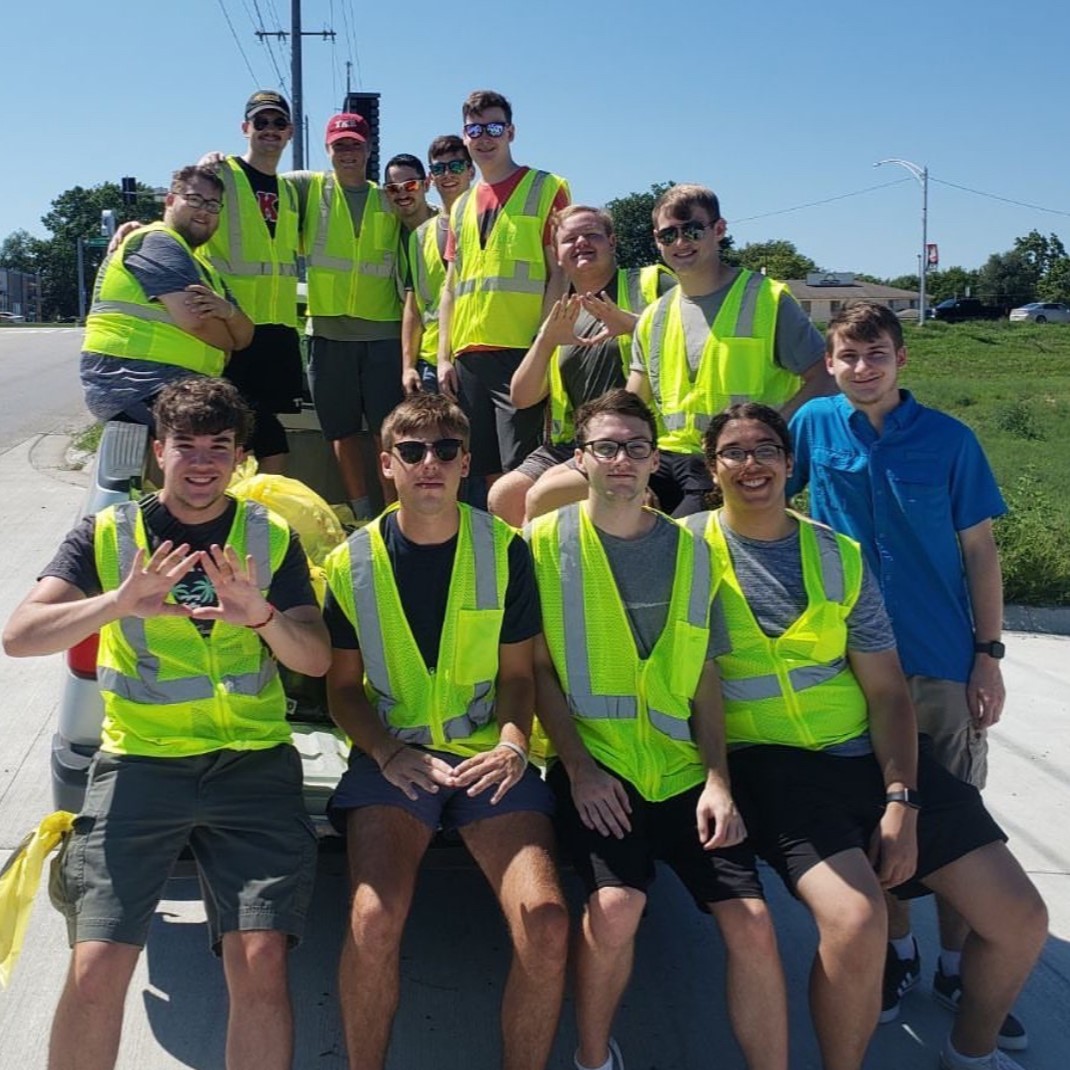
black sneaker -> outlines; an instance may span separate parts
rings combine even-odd
[[[932,995],[935,1000],[954,1012],[958,1011],[962,995],[962,984],[960,975],[945,975],[939,962],[933,978],[932,987]],[[1008,1013],[1003,1022],[997,1038],[998,1047],[1006,1050],[1017,1051],[1025,1050],[1028,1046],[1029,1040],[1024,1025],[1012,1014]]]
[[[920,957],[915,943],[913,958],[908,960],[900,959],[890,942],[887,947],[883,984],[882,1010],[879,1019],[880,1024],[892,1022],[899,1016],[901,998],[918,984],[920,976]]]

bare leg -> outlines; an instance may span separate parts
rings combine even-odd
[[[504,1070],[541,1070],[546,1065],[556,1033],[564,987],[569,927],[568,911],[557,878],[553,855],[553,834],[549,818],[537,813],[518,812],[478,821],[461,829],[462,838],[499,898],[513,941],[513,958],[502,1001],[501,1020]]]
[[[344,438],[332,440],[331,445],[338,464],[340,476],[348,499],[353,500],[365,497],[367,493],[364,465],[364,453],[360,437],[356,435],[351,435]]]
[[[925,883],[960,913],[969,930],[962,953],[963,999],[950,1037],[956,1050],[964,1056],[981,1056],[995,1050],[998,1031],[1040,953],[1047,935],[1047,910],[1038,892],[1004,843],[994,843],[975,850],[926,878]]]
[[[257,469],[259,473],[282,475],[285,471],[287,454],[283,453],[268,456],[263,458],[257,457]]]
[[[229,1013],[226,1046],[226,1070],[290,1070],[293,1054],[293,1017],[287,977],[287,937],[283,932],[263,931],[226,932],[222,940],[222,955],[229,996]]]
[[[729,1013],[734,1033],[745,1057],[749,1070],[788,1070],[788,1023],[786,986],[778,950],[775,931],[767,905],[761,899],[736,899],[708,904],[718,925],[727,951],[726,989]]]
[[[534,482],[530,477],[518,471],[514,471],[504,475],[493,485],[488,496],[488,510],[514,527],[522,527],[525,521],[525,502],[527,494]]]
[[[545,472],[535,483],[527,494],[526,505],[526,519],[530,520],[571,503],[583,500],[587,497],[589,487],[585,476],[577,470],[569,467],[565,464],[559,464]]]
[[[940,945],[941,949],[949,951],[962,951],[969,933],[969,927],[959,913],[942,896],[936,896],[937,913]]]
[[[575,996],[579,1043],[577,1057],[582,1066],[601,1067],[609,1057],[608,1043],[615,1014],[631,974],[634,955],[634,940],[647,900],[645,893],[629,887],[606,887],[598,890],[589,897],[575,948],[576,991]]]
[[[339,970],[339,997],[350,1070],[382,1070],[399,997],[399,950],[402,933],[410,909],[419,865],[433,832],[399,807],[373,806],[350,811],[347,826],[347,846],[353,895],[349,928],[344,941]]]
[[[865,853],[853,848],[830,857],[807,871],[798,883],[798,893],[812,913],[818,929],[819,941],[810,976],[810,1007],[825,1070],[859,1070],[880,1012],[883,967],[887,937],[887,922],[881,889]]]
[[[885,893],[885,903],[888,915],[888,931],[889,939],[899,939],[908,935],[911,931],[911,914],[909,901],[899,900],[893,895]]]
[[[117,1059],[126,993],[141,949],[133,945],[100,941],[86,941],[74,944],[66,980],[52,1024],[48,1063],[49,1070],[111,1070]]]

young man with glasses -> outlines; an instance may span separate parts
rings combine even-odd
[[[325,135],[326,151],[332,165],[332,172],[290,172],[286,177],[296,185],[303,215],[302,244],[308,271],[309,380],[314,404],[325,436],[331,443],[349,503],[357,520],[367,520],[374,514],[366,482],[365,444],[360,435],[365,427],[371,434],[378,454],[381,422],[401,399],[401,221],[378,186],[367,178],[370,126],[358,113],[339,113],[328,122]],[[380,493],[388,503],[395,497],[391,483],[380,473]]]
[[[962,780],[982,790],[987,775],[987,730],[1001,718],[1005,695],[1001,671],[1003,598],[1000,564],[991,521],[1007,510],[983,451],[972,431],[954,418],[919,404],[897,379],[908,358],[900,322],[889,308],[872,302],[852,302],[828,323],[825,365],[843,393],[809,402],[791,420],[797,463],[787,486],[790,495],[809,487],[809,507],[813,517],[858,540],[883,593],[921,731],[931,738],[937,760]],[[909,905],[889,901],[890,933],[881,1021],[896,1019],[902,998],[920,979],[920,957],[911,931]],[[955,1010],[961,997],[960,963],[968,930],[949,907],[938,898],[941,952],[933,981],[933,998]],[[999,1044],[1014,1051],[1027,1047],[1026,1031],[1016,1017],[1008,1015],[1000,1029]]]
[[[442,395],[420,394],[403,400],[383,423],[381,465],[397,489],[398,503],[349,538],[327,560],[329,590],[324,610],[334,650],[327,686],[332,716],[353,742],[349,765],[327,810],[347,839],[353,902],[339,970],[340,1006],[351,1070],[382,1070],[399,996],[399,950],[421,860],[438,828],[457,831],[499,898],[513,942],[513,961],[501,1003],[502,1066],[542,1070],[555,1035],[564,983],[569,919],[553,863],[552,796],[527,758],[534,703],[532,653],[541,622],[529,551],[519,535],[501,520],[457,502],[458,488],[470,465],[468,421],[456,404]]]
[[[445,254],[452,206],[471,184],[474,170],[469,152],[461,138],[454,135],[442,135],[433,141],[428,151],[430,181],[442,200],[442,210],[418,225],[408,239],[406,289],[402,331],[403,368],[402,385],[406,394],[438,391],[437,371],[440,299],[446,276]]]
[[[785,987],[773,927],[728,781],[720,691],[709,645],[711,599],[717,583],[706,542],[644,504],[648,480],[659,464],[654,416],[632,393],[619,388],[583,405],[576,414],[576,460],[590,482],[587,498],[534,520],[528,530],[542,607],[545,637],[535,639],[536,710],[555,751],[547,778],[558,798],[559,826],[588,898],[575,951],[578,1069],[623,1070],[622,1053],[612,1037],[612,1022],[631,973],[634,941],[659,859],[674,869],[701,911],[713,916],[722,933],[728,956],[730,1018],[750,1070],[787,1070],[787,1024]]]
[[[673,515],[684,516],[703,508],[702,500],[711,485],[702,458],[702,434],[713,415],[735,401],[752,400],[771,404],[790,416],[807,398],[831,392],[833,385],[823,365],[823,340],[784,284],[750,271],[729,266],[720,259],[720,244],[727,227],[714,192],[698,185],[676,185],[660,195],[653,209],[654,236],[665,264],[678,276],[680,287],[645,310],[636,329],[628,388],[652,405],[658,420],[664,477],[678,485],[680,502],[667,504]]]
[[[390,158],[384,169],[385,180],[383,188],[394,211],[401,223],[402,250],[407,250],[409,238],[414,230],[437,213],[437,209],[428,204],[426,195],[430,184],[423,162],[417,157],[408,153],[400,153]]]
[[[494,483],[489,496],[489,509],[516,526],[554,508],[586,497],[588,486],[574,459],[575,445],[573,414],[581,405],[625,384],[630,360],[631,337],[641,310],[675,285],[675,278],[660,265],[634,269],[618,268],[612,216],[602,209],[572,204],[553,217],[555,256],[569,283],[570,293],[556,301],[510,383],[511,400],[521,410],[549,399],[551,410],[550,440],[528,455],[520,466]],[[668,488],[654,486],[655,493]]]
[[[88,410],[100,420],[119,419],[154,426],[152,404],[163,386],[193,374],[220,376],[232,352],[248,345],[253,336],[253,324],[234,301],[220,276],[195,254],[215,233],[223,206],[224,184],[213,170],[192,165],[174,172],[162,222],[131,230],[114,251],[108,254],[99,271],[87,320],[80,370]]]
[[[484,90],[471,93],[462,106],[464,142],[480,172],[480,181],[454,204],[445,258],[449,265],[441,302],[438,375],[443,392],[458,399],[472,423],[472,474],[490,486],[501,473],[515,469],[542,440],[543,404],[519,410],[510,402],[509,383],[552,305],[564,291],[564,280],[552,249],[551,215],[569,203],[568,186],[560,176],[516,164],[510,150],[515,135],[510,102],[499,93]]]

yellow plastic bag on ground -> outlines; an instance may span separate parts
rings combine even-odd
[[[61,842],[64,836],[70,831],[75,815],[65,811],[57,811],[44,818],[35,831],[27,835],[9,859],[0,875],[0,986],[7,987],[20,953],[45,859]]]

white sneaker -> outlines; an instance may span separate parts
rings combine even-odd
[[[956,1051],[948,1038],[945,1042],[940,1057],[940,1064],[941,1070],[1025,1070],[1020,1064],[998,1048],[994,1049],[990,1054],[981,1058],[966,1058]]]
[[[585,1068],[574,1055],[574,1064],[577,1070],[624,1070],[624,1063],[620,1049],[614,1038],[610,1037],[608,1041],[609,1058],[606,1064],[599,1068]],[[1019,1066],[1018,1070],[1023,1070]]]

